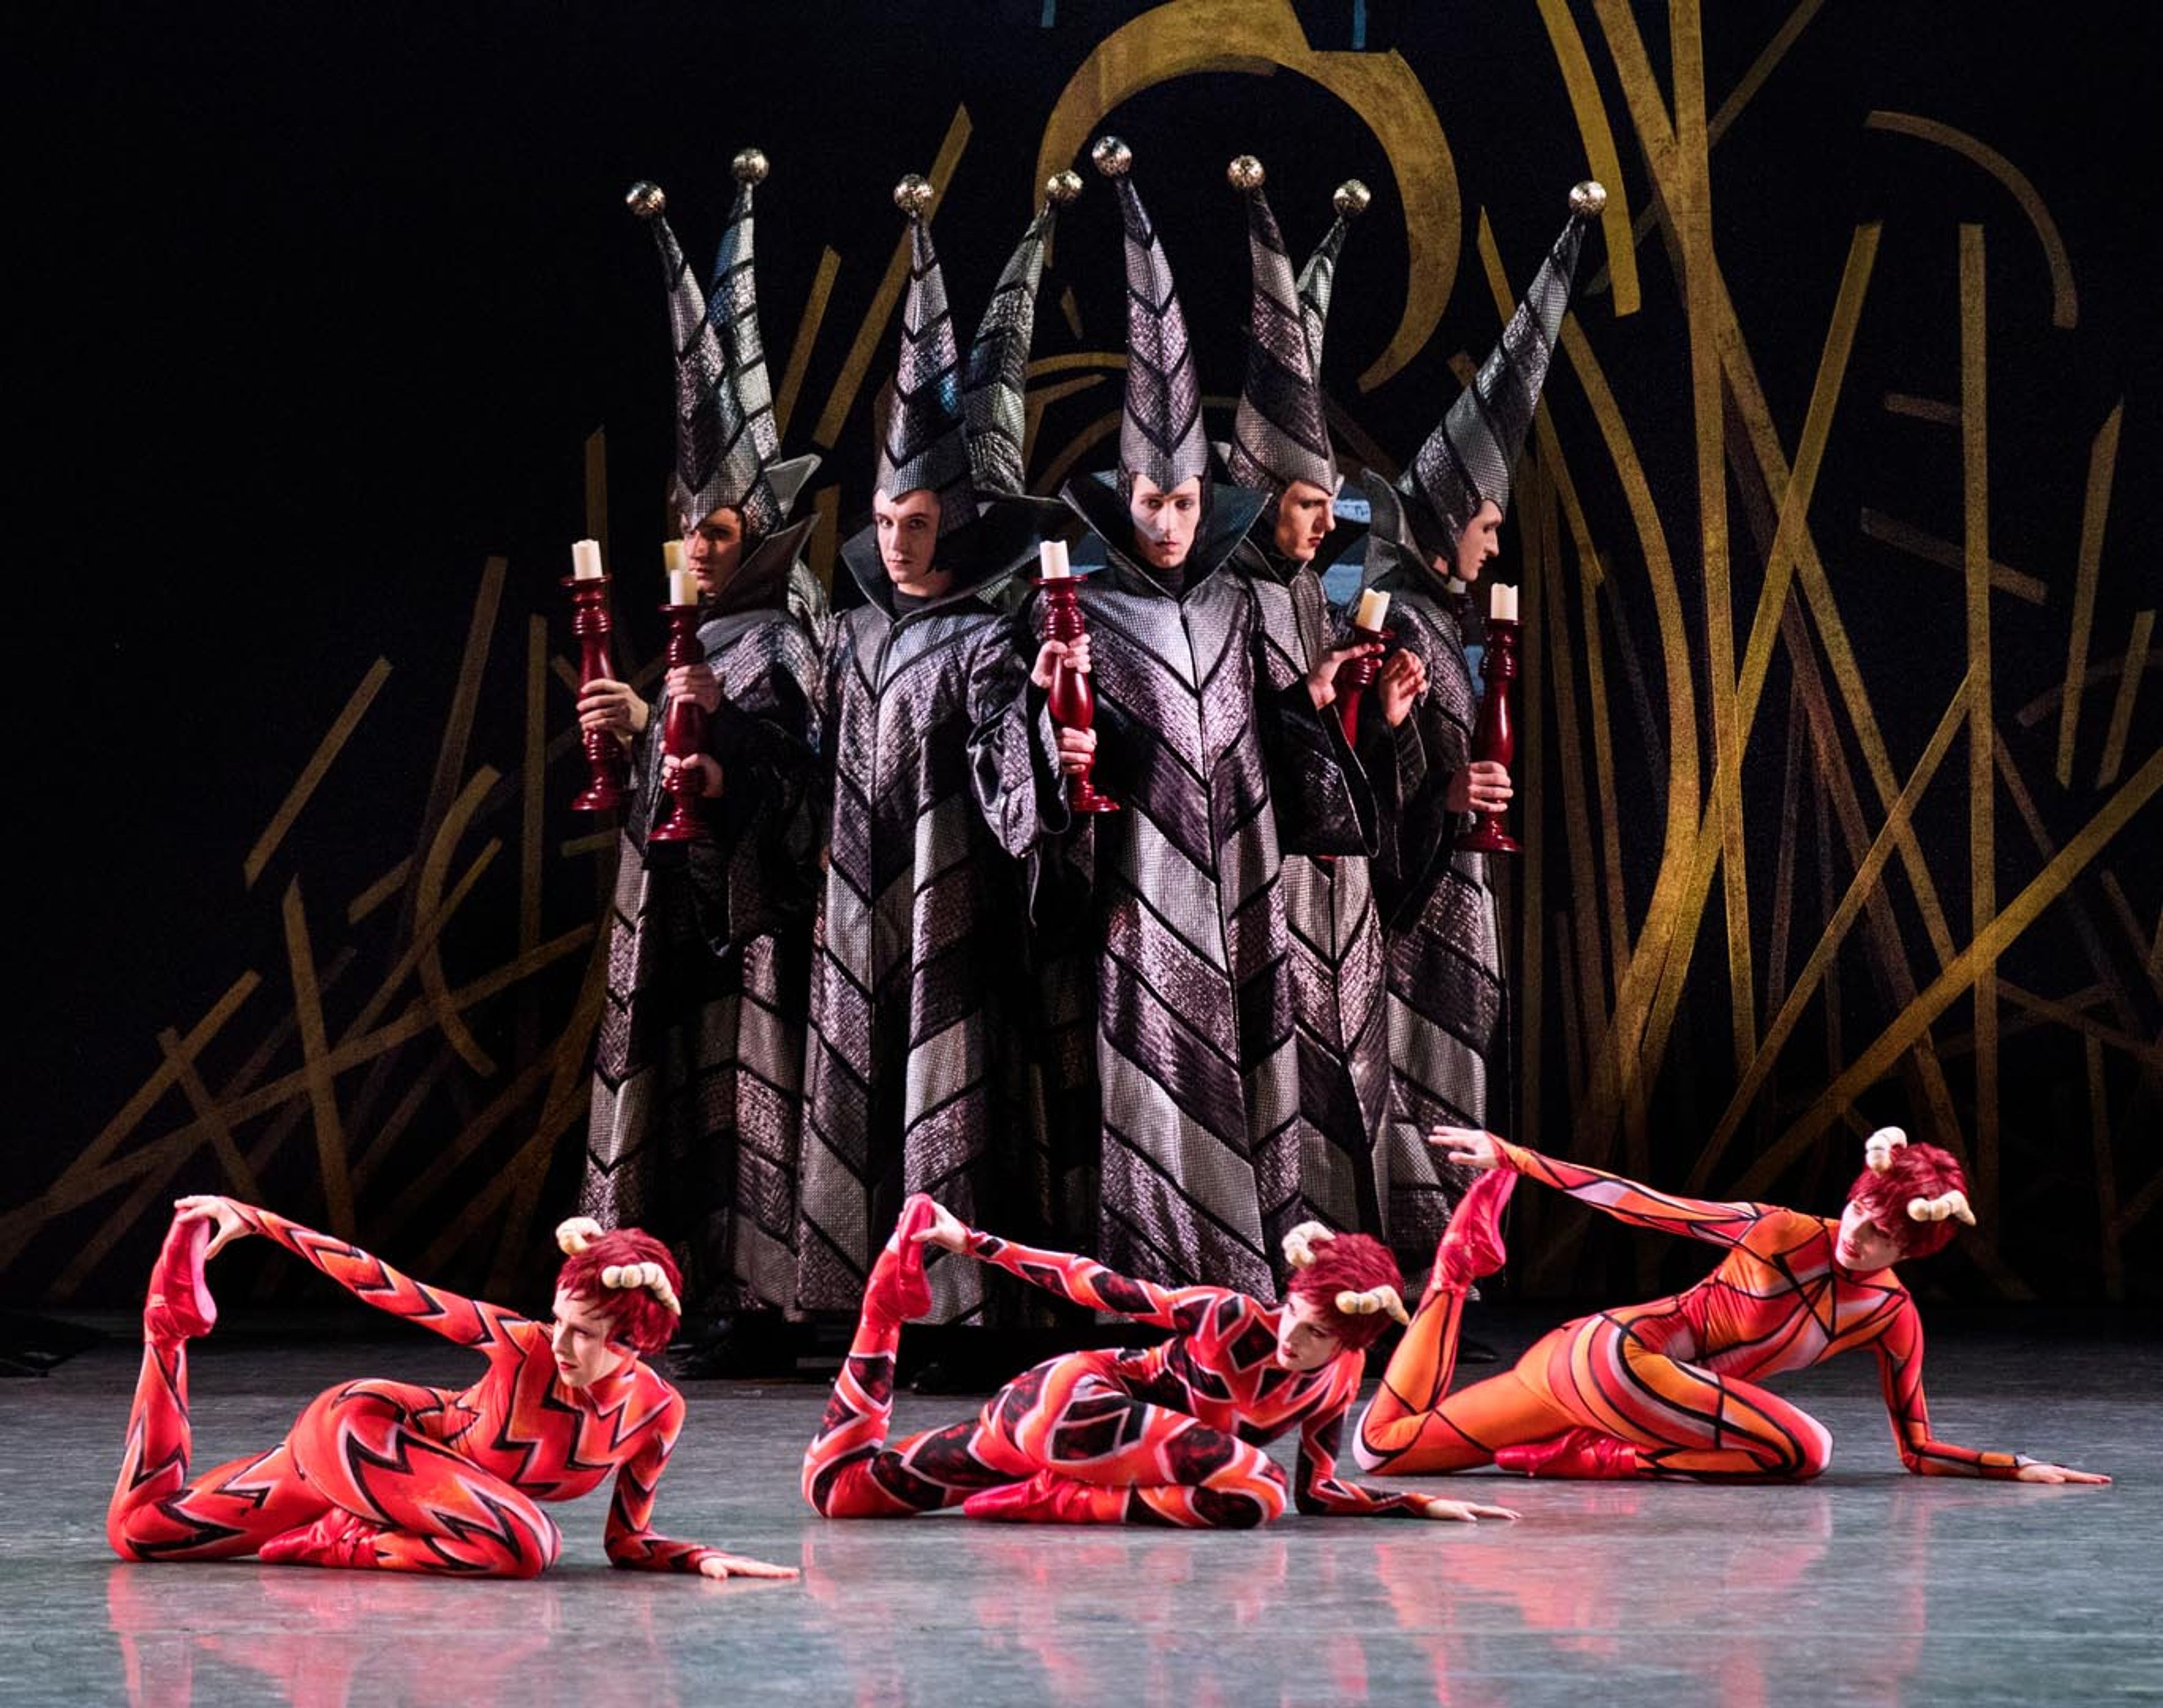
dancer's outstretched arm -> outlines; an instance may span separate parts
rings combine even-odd
[[[1475,1522],[1482,1519],[1514,1520],[1520,1515],[1511,1509],[1380,1488],[1340,1478],[1336,1469],[1344,1419],[1359,1385],[1357,1361],[1342,1396],[1333,1393],[1330,1401],[1302,1424],[1293,1485],[1296,1508],[1303,1514],[1343,1516],[1377,1514]]]
[[[1563,1192],[1631,1225],[1729,1246],[1739,1244],[1767,1216],[1780,1213],[1777,1207],[1747,1202],[1705,1201],[1666,1193],[1607,1172],[1544,1155],[1478,1129],[1437,1126],[1428,1134],[1428,1142],[1443,1150],[1449,1160],[1482,1169],[1502,1166]]]
[[[511,1348],[515,1326],[534,1327],[522,1314],[419,1282],[355,1245],[293,1222],[271,1211],[214,1194],[179,1199],[177,1208],[181,1218],[208,1221],[215,1229],[205,1257],[213,1256],[235,1239],[259,1234],[300,1257],[366,1303],[429,1329],[460,1345],[486,1350]]]
[[[1902,1462],[1912,1474],[1933,1476],[1963,1476],[2042,1483],[2107,1484],[2112,1479],[2005,1451],[1982,1451],[1940,1442],[1933,1438],[1921,1378],[1923,1341],[1919,1314],[1912,1297],[1902,1289],[1894,1301],[1884,1330],[1876,1343],[1883,1395]]]
[[[788,1580],[799,1574],[795,1568],[772,1564],[660,1535],[650,1527],[658,1482],[682,1429],[685,1407],[681,1394],[668,1387],[663,1407],[645,1427],[647,1433],[636,1452],[619,1468],[605,1534],[605,1548],[612,1563],[620,1568],[699,1574],[710,1578],[748,1577]]]
[[[1197,1326],[1211,1309],[1227,1301],[1247,1302],[1244,1295],[1224,1289],[1204,1286],[1171,1288],[1118,1274],[1088,1257],[1028,1247],[966,1226],[942,1207],[938,1207],[936,1222],[915,1237],[921,1240],[991,1263],[1072,1302],[1169,1329],[1188,1332]]]

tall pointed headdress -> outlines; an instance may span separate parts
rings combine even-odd
[[[650,181],[633,185],[626,200],[633,212],[652,225],[668,291],[677,372],[675,509],[688,527],[724,506],[738,511],[747,539],[762,540],[779,528],[816,458],[777,461],[778,433],[757,322],[753,263],[752,189],[767,175],[768,163],[762,151],[747,148],[731,162],[739,188],[714,270],[710,301],[687,261],[665,216],[666,194]]]
[[[1059,209],[1080,194],[1082,181],[1072,170],[1061,170],[1046,180],[1042,203],[1010,257],[992,292],[968,354],[963,385],[963,408],[973,480],[980,496],[1021,494],[1025,489],[1026,382],[1036,300],[1047,247]]]
[[[910,222],[911,253],[910,276],[903,309],[900,349],[892,403],[878,449],[875,489],[894,499],[923,488],[931,490],[940,500],[940,534],[947,534],[976,519],[977,509],[961,401],[962,371],[958,344],[938,259],[924,215],[936,195],[930,182],[912,174],[896,185],[894,200]]]
[[[1328,437],[1324,400],[1319,380],[1321,346],[1336,260],[1349,222],[1366,207],[1364,187],[1350,182],[1338,191],[1338,222],[1297,279],[1264,190],[1265,169],[1252,155],[1240,155],[1228,168],[1228,181],[1246,197],[1253,290],[1245,374],[1230,444],[1218,448],[1233,481],[1277,495],[1298,481],[1333,494],[1340,481]]]
[[[1511,493],[1511,471],[1526,440],[1568,304],[1584,226],[1603,209],[1607,196],[1603,186],[1587,180],[1569,192],[1569,218],[1504,330],[1502,338],[1397,483],[1414,542],[1430,558],[1453,558],[1458,537],[1485,500],[1506,514]]]
[[[1202,423],[1200,386],[1186,328],[1167,259],[1131,180],[1132,151],[1123,141],[1107,135],[1095,144],[1091,155],[1098,170],[1115,184],[1122,212],[1126,266],[1128,366],[1119,459],[1121,468],[1170,491],[1190,478],[1207,476],[1209,449]]]

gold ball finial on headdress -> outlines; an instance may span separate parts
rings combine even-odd
[[[1333,206],[1338,214],[1348,220],[1359,217],[1367,211],[1372,201],[1372,191],[1360,180],[1350,179],[1338,186],[1333,196]]]
[[[1100,173],[1108,177],[1124,176],[1130,170],[1133,160],[1133,151],[1123,140],[1114,135],[1107,134],[1097,141],[1092,149],[1091,157]]]
[[[1596,181],[1586,180],[1574,186],[1569,194],[1569,211],[1574,215],[1589,218],[1599,216],[1605,208],[1608,192]]]
[[[755,185],[763,181],[770,171],[770,163],[762,149],[756,147],[748,147],[736,153],[731,162],[731,171],[736,179],[741,183]]]
[[[1064,206],[1075,201],[1081,193],[1083,186],[1081,176],[1069,168],[1055,173],[1047,178],[1043,187],[1046,201],[1055,205]]]
[[[1243,154],[1231,160],[1227,169],[1227,181],[1233,189],[1244,193],[1261,187],[1265,181],[1265,170],[1261,162],[1253,155]]]
[[[667,204],[665,193],[659,186],[647,181],[639,181],[632,185],[626,194],[626,206],[640,219],[650,220],[662,214]]]
[[[920,175],[909,174],[896,185],[893,193],[894,204],[910,219],[919,219],[935,198],[935,192],[930,182]]]

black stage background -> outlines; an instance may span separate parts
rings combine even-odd
[[[1063,220],[1040,317],[1037,483],[1108,461],[1121,334],[1117,213],[1085,150],[1108,127],[1133,142],[1214,391],[1236,387],[1248,280],[1231,154],[1257,152],[1295,249],[1321,235],[1333,186],[1355,173],[1376,191],[1342,266],[1328,366],[1348,460],[1408,455],[1500,327],[1481,229],[1513,294],[1560,224],[1568,186],[1595,170],[1618,194],[1579,275],[1580,345],[1558,360],[1500,568],[1530,583],[1537,845],[1520,894],[1527,1131],[1537,1142],[1680,1186],[1833,1205],[1869,1124],[1897,1119],[1971,1156],[1987,1225],[1925,1283],[1975,1300],[2155,1298],[2163,1078],[2158,726],[2155,643],[2154,45],[2148,8],[1773,2],[1708,11],[1698,104],[1689,21],[1616,3],[926,3],[67,7],[14,25],[17,467],[18,1057],[0,1297],[45,1305],[131,1296],[175,1191],[248,1187],[453,1285],[527,1285],[582,1115],[595,905],[609,854],[570,814],[569,694],[546,666],[570,650],[558,578],[573,537],[603,531],[633,653],[652,655],[669,376],[652,242],[621,206],[634,177],[662,181],[688,249],[711,253],[739,145],[770,154],[757,228],[762,318],[792,450],[828,450],[814,494],[844,529],[868,503],[872,409],[892,360],[893,181],[947,156],[936,232],[959,316],[972,317],[1027,214],[1048,135],[1068,140],[1091,187]],[[1715,767],[1712,612],[1731,600],[1737,668],[1845,275],[1856,327],[1811,502],[1739,785],[1742,835],[1698,902],[1687,880]],[[1526,1209],[1516,1280],[1541,1294],[1654,1284],[1663,1257],[1549,1204]],[[1764,1040],[1919,760],[1937,766],[1864,909],[1773,1044]],[[1706,561],[1698,499],[1700,435],[1727,464],[1726,548]],[[1710,243],[1691,216],[1690,136],[1710,120]],[[1693,405],[1691,310],[1705,360],[1730,359],[1724,406]],[[1629,220],[1643,225],[1630,277],[1605,280]],[[1947,709],[1966,674],[1987,687],[1981,719]]]

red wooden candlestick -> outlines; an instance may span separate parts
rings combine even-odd
[[[1333,680],[1343,733],[1348,744],[1356,745],[1359,711],[1364,692],[1378,677],[1384,654],[1376,652],[1350,659],[1338,667]],[[1395,631],[1370,630],[1354,626],[1349,639],[1357,643],[1382,643],[1385,647],[1395,638]]]
[[[1063,661],[1055,667],[1047,698],[1048,707],[1055,726],[1087,731],[1093,726],[1094,695],[1090,675],[1071,669]],[[1046,637],[1071,644],[1087,632],[1077,597],[1082,574],[1033,578],[1033,584],[1043,592],[1046,604]],[[1071,811],[1093,814],[1118,811],[1119,804],[1096,789],[1090,780],[1093,758],[1066,779],[1068,804]]]
[[[608,647],[613,624],[607,595],[610,577],[563,577],[563,584],[571,590],[573,610],[573,632],[580,643],[579,689],[612,675]],[[627,798],[627,761],[624,744],[608,731],[586,731],[582,739],[589,773],[589,784],[571,803],[573,811],[602,811],[621,806]]]
[[[1486,685],[1471,742],[1471,759],[1510,766],[1514,758],[1514,732],[1510,686],[1516,674],[1517,622],[1490,618],[1487,626],[1487,647],[1483,670]],[[1481,812],[1479,824],[1456,841],[1459,850],[1492,853],[1516,853],[1521,846],[1502,827],[1502,812]]]
[[[647,841],[665,842],[705,841],[709,835],[697,804],[696,786],[688,767],[679,766],[674,780],[667,786],[674,801],[668,818],[648,833]],[[705,723],[704,709],[687,695],[673,695],[668,699],[662,731],[663,754],[686,762],[700,752]],[[671,605],[661,608],[669,629],[665,662],[671,668],[702,664],[705,658],[698,637],[699,608],[697,605]]]

